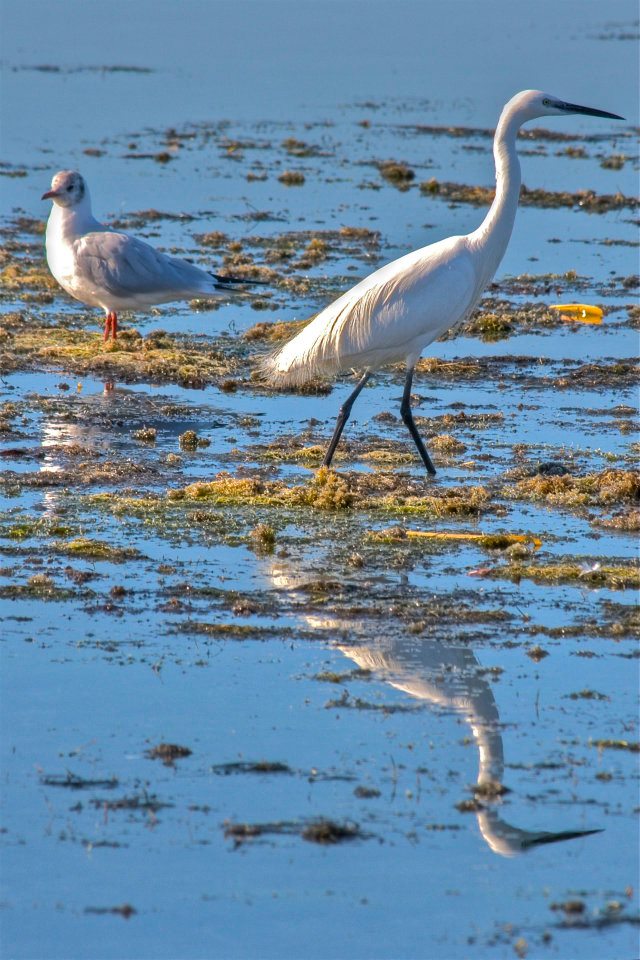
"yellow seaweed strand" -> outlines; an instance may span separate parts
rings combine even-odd
[[[522,543],[531,542],[536,549],[542,545],[542,541],[538,538],[532,535],[524,534],[496,534],[461,532],[405,530],[405,535],[410,538],[425,538],[451,540],[482,541],[494,538],[511,543]]]

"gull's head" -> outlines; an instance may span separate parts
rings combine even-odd
[[[66,208],[78,206],[88,195],[88,190],[84,179],[80,173],[76,171],[65,170],[55,174],[51,183],[51,189],[43,194],[42,199],[51,199],[56,205]]]
[[[547,116],[560,116],[574,114],[580,114],[603,118],[620,120],[624,118],[616,114],[566,101],[554,95],[537,90],[526,90],[515,95],[505,106],[505,112],[518,115],[520,124],[530,120]]]

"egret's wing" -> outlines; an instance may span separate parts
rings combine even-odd
[[[148,244],[125,234],[106,231],[89,233],[78,241],[76,252],[76,268],[82,283],[118,298],[177,293],[203,290],[215,282],[203,271],[186,261],[160,253]]]
[[[330,322],[330,341],[341,357],[373,349],[382,351],[396,349],[401,353],[408,344],[421,338],[426,344],[463,319],[474,302],[478,284],[474,263],[460,237],[451,239],[411,253],[384,267],[348,292],[326,310],[333,315]]]
[[[329,374],[348,367],[375,367],[419,353],[426,345],[465,317],[474,304],[481,288],[473,261],[462,237],[454,237],[411,253],[383,267],[366,278],[319,313],[297,336],[263,363],[265,376],[289,383],[303,382],[318,373]]]

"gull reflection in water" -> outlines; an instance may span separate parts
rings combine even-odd
[[[415,635],[372,636],[372,624],[319,614],[304,613],[304,617],[309,626],[344,632],[357,638],[355,643],[338,643],[337,648],[361,668],[411,697],[455,713],[467,723],[478,752],[478,769],[477,786],[491,795],[491,788],[502,783],[504,771],[504,751],[498,707],[491,687],[471,646],[452,639],[436,640]],[[586,830],[538,831],[526,830],[509,823],[500,816],[496,804],[482,801],[474,811],[482,837],[494,852],[503,856],[513,856],[541,845],[578,838],[601,832],[597,829]],[[294,572],[280,561],[273,560],[269,572],[271,581],[280,591],[289,590],[293,600],[304,597],[296,592],[308,578]]]
[[[84,403],[95,405],[97,417],[92,420],[87,413],[87,420],[80,417],[70,418],[64,408],[52,408],[43,419],[40,426],[40,443],[43,455],[40,464],[40,472],[44,474],[61,474],[68,470],[73,469],[74,457],[83,459],[106,452],[112,439],[107,429],[99,421],[100,414],[108,411],[116,395],[114,382],[110,380],[103,383],[102,392],[83,397]],[[55,480],[49,488],[44,481],[42,487],[43,491],[42,504],[45,515],[56,514],[61,500],[60,491]]]

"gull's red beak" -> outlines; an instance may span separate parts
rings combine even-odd
[[[43,194],[41,198],[42,200],[56,198],[59,194],[59,192],[55,190],[49,190]]]

